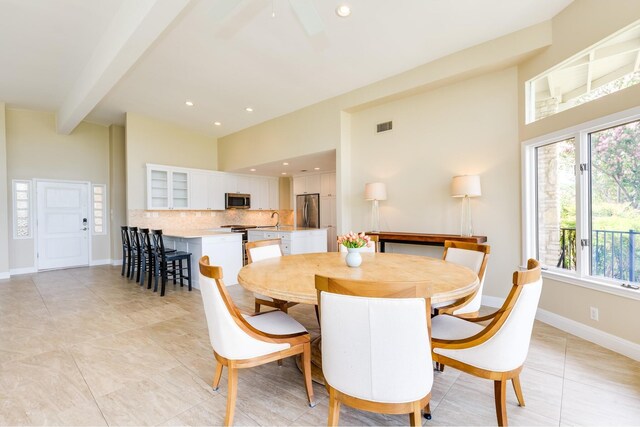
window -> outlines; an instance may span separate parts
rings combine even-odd
[[[93,185],[93,234],[96,235],[107,234],[106,225],[106,185]]]
[[[550,273],[621,287],[636,288],[640,283],[640,107],[631,111],[578,126],[574,128],[524,143],[524,257],[536,257]]]
[[[529,81],[524,85],[527,94],[526,115],[526,122],[530,123],[634,85],[640,83],[640,25],[636,24],[605,39]]]
[[[32,200],[31,181],[21,180],[12,180],[13,194],[13,204],[14,208],[13,217],[13,239],[27,239],[32,238],[32,211],[31,204]]]

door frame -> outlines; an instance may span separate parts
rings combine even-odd
[[[92,255],[93,216],[92,195],[92,185],[91,181],[66,180],[56,179],[34,178],[33,180],[34,219],[34,243],[33,247],[34,255],[34,265],[36,272],[40,272],[38,252],[39,243],[38,204],[38,182],[58,183],[79,184],[87,186],[87,202],[88,210],[87,217],[89,226],[87,243],[88,245],[88,262],[86,265],[78,266],[76,267],[91,267]]]

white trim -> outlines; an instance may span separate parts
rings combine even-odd
[[[28,267],[12,269],[11,268],[9,272],[11,276],[18,275],[28,274],[37,273],[37,268],[34,266],[30,267]]]
[[[572,285],[612,294],[620,297],[638,300],[640,300],[640,291],[621,287],[622,286],[602,280],[598,280],[593,276],[583,278],[558,271],[557,270],[542,270],[542,276],[554,280]]]
[[[103,259],[99,260],[90,260],[89,265],[90,266],[109,265],[111,264],[112,260],[110,259]]]
[[[610,350],[631,358],[640,362],[640,344],[629,341],[614,335],[570,319],[540,308],[538,308],[536,314],[536,319],[544,323]],[[505,300],[502,298],[484,295],[482,297],[482,305],[494,308],[500,308]]]
[[[90,215],[91,221],[91,233],[95,236],[103,236],[109,234],[107,217],[108,219],[108,209],[107,184],[96,184],[92,183],[90,187],[91,197]],[[96,212],[95,205],[95,190],[96,186],[102,188],[102,194],[103,198],[102,202],[102,219],[103,223],[102,225],[103,231],[99,233],[95,232],[95,222],[96,218],[95,213]]]
[[[35,194],[33,184],[31,180],[13,179],[12,182],[12,209],[11,213],[12,217],[12,236],[13,240],[25,240],[34,238],[34,203],[33,198]],[[17,236],[17,201],[18,203],[16,192],[17,194],[16,184],[21,183],[27,184],[28,187],[27,192],[28,196],[27,200],[28,204],[28,224],[29,234],[26,236]]]
[[[536,319],[542,322],[550,325],[576,336],[633,359],[640,362],[640,345],[592,327],[539,308],[536,315]]]
[[[0,280],[3,279],[9,279],[10,277],[10,272],[0,272]]]

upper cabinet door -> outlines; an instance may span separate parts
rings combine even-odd
[[[213,173],[208,176],[208,205],[210,209],[215,210],[225,210],[225,198],[224,181],[225,175],[220,173]]]
[[[223,180],[224,190],[225,193],[234,193],[238,192],[238,189],[237,176],[233,174],[227,173],[225,173],[224,176]]]
[[[190,172],[190,209],[199,210],[211,209],[209,202],[209,179],[212,174],[205,172]]]
[[[172,171],[171,174],[172,179],[171,180],[172,185],[171,188],[172,209],[189,209],[189,174],[186,172],[180,172]]]
[[[321,184],[320,175],[311,175],[306,177],[306,194],[320,193],[321,191]]]
[[[169,171],[165,169],[158,169],[147,167],[147,209],[153,210],[164,209],[169,209]]]
[[[293,195],[305,194],[306,192],[306,177],[294,177],[293,180]]]
[[[321,196],[336,196],[336,173],[329,173],[320,175],[320,184],[321,190],[320,192]]]
[[[268,186],[269,202],[268,209],[275,210],[280,210],[279,197],[279,178],[268,178]]]
[[[237,175],[236,177],[237,181],[237,188],[236,192],[243,194],[251,194],[251,177],[241,175]]]

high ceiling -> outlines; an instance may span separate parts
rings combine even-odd
[[[170,7],[167,0],[137,0],[133,2],[118,0],[0,0],[0,56],[3,60],[0,82],[0,99],[12,107],[58,111],[59,128],[71,130],[82,118],[102,124],[124,123],[124,112],[131,111],[174,123],[208,135],[219,137],[388,77],[454,52],[501,36],[549,19],[569,4],[572,0],[349,0],[353,13],[349,18],[339,18],[334,12],[339,0],[173,0]],[[309,21],[301,20],[292,6],[297,1],[317,12],[316,35],[308,35]],[[145,4],[151,13],[141,12],[139,22],[133,23],[127,9]],[[191,100],[195,106],[186,107],[185,100]],[[250,113],[245,111],[246,106],[255,109]]]

